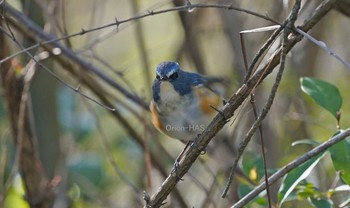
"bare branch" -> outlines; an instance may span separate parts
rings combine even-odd
[[[316,39],[307,33],[306,33],[298,28],[295,28],[296,31],[314,43],[322,49],[342,63],[349,71],[350,69],[350,63],[343,59],[333,51],[329,48],[327,46],[325,43]]]

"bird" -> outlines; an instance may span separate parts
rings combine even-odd
[[[151,120],[156,129],[168,136],[172,138],[180,140],[184,143],[188,143],[205,129],[223,103],[223,98],[218,90],[213,87],[217,83],[223,83],[223,79],[216,77],[206,76],[198,73],[190,72],[183,70],[177,62],[171,61],[165,61],[157,65],[155,69],[155,77],[152,88],[153,94],[153,98],[150,103]]]

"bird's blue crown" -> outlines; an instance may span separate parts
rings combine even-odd
[[[171,62],[167,61],[169,62],[163,62],[159,64],[156,68],[156,75],[157,79],[165,80],[170,79],[171,76],[177,73],[181,70],[179,64],[175,62]]]

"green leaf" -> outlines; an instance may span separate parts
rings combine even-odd
[[[312,158],[307,161],[291,171],[283,178],[281,186],[279,190],[278,197],[278,199],[281,206],[283,202],[284,202],[291,193],[297,184],[308,176],[312,170],[320,160],[320,159],[324,157],[325,153],[323,152]]]
[[[347,138],[330,147],[329,150],[333,164],[336,170],[340,172],[340,175],[343,180],[346,184],[350,185],[350,137]]]
[[[338,113],[340,110],[342,103],[342,98],[338,89],[335,85],[329,83],[319,79],[307,77],[303,77],[305,78],[301,78],[301,87],[302,91],[309,95],[315,102],[324,108],[328,111],[338,120]]]
[[[314,207],[319,208],[332,208],[333,206],[333,202],[331,200],[319,198],[310,197],[309,200],[309,201]]]

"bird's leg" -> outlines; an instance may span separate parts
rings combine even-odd
[[[187,142],[185,147],[176,159],[172,169],[171,174],[172,176],[177,177],[177,175],[176,173],[179,166],[181,160],[185,154],[189,149],[197,146],[196,143],[197,139],[201,134],[199,134],[195,137],[197,138],[193,140],[191,140]],[[206,149],[205,149],[201,151],[201,155],[204,155],[206,153]],[[182,180],[181,178],[180,180]]]
[[[201,134],[200,133],[196,136],[195,140],[191,141],[190,146],[190,148],[196,147],[197,150],[199,150],[198,146],[197,148],[197,144],[198,138],[199,138]],[[206,147],[203,151],[202,149],[200,154],[202,155],[206,154]]]
[[[191,140],[187,142],[185,147],[176,159],[172,169],[171,174],[173,176],[177,176],[177,174],[176,173],[179,166],[181,160],[189,148],[190,147],[192,146],[193,142],[192,140]]]

